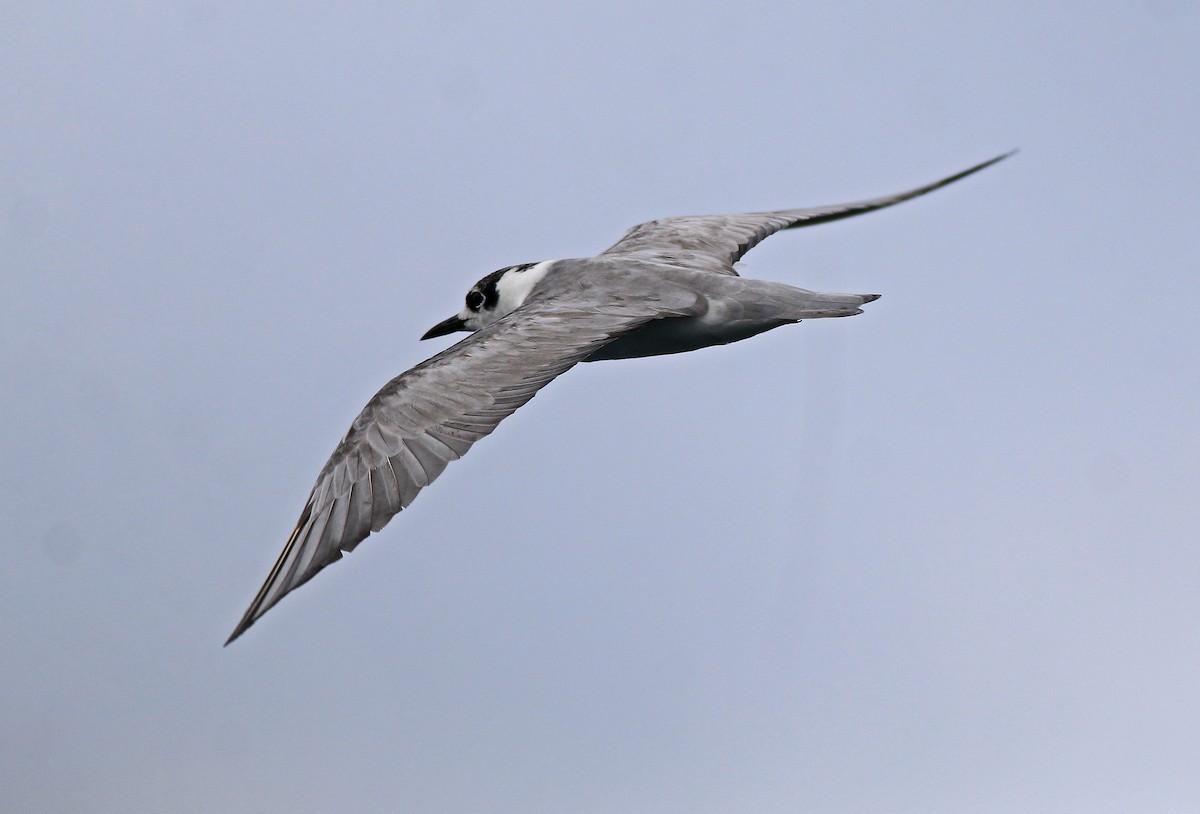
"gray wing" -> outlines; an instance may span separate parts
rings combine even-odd
[[[898,194],[849,203],[807,208],[730,215],[684,216],[652,221],[633,227],[615,244],[603,252],[600,256],[633,257],[651,262],[679,265],[727,274],[737,275],[732,266],[762,240],[778,231],[833,221],[888,207],[921,196],[978,172],[1012,155],[1012,151],[935,182]]]
[[[537,292],[511,314],[393,379],[367,404],[323,468],[294,529],[273,568],[226,644],[232,642],[279,600],[383,526],[456,459],[547,384],[602,345],[652,319],[701,313],[706,306],[695,291],[658,283],[651,291],[617,270],[613,284],[622,295],[601,298],[594,291],[550,285],[548,295]]]

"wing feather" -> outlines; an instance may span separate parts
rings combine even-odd
[[[380,531],[391,517],[401,509],[399,493],[389,458],[384,457],[378,468],[371,471],[372,504],[371,523],[371,531]]]
[[[346,527],[343,533],[340,546],[343,551],[349,551],[370,533],[371,527],[373,492],[371,484],[373,470],[367,469],[363,480],[356,481],[350,494]]]
[[[633,227],[615,244],[603,252],[600,256],[631,257],[657,263],[703,269],[736,276],[733,265],[762,240],[778,231],[828,222],[867,213],[919,197],[984,169],[1012,155],[1012,151],[935,182],[896,194],[855,202],[825,206],[730,215],[686,216],[655,220]]]
[[[425,484],[417,482],[413,475],[412,470],[405,465],[404,454],[408,451],[404,450],[389,459],[389,464],[396,476],[401,495],[401,505],[404,509],[411,504]]]

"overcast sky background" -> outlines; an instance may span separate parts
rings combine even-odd
[[[1196,812],[1200,805],[1200,10],[1191,2],[1053,4],[698,2],[663,4],[285,3],[0,3],[0,510],[5,542],[0,584],[0,797],[9,812]],[[866,217],[773,237],[749,255],[742,272],[812,288],[884,294],[856,319],[812,322],[687,356],[581,366],[550,386],[357,551],[281,603],[233,647],[220,647],[273,563],[321,466],[360,407],[390,378],[450,343],[416,338],[455,310],[472,282],[501,265],[597,253],[633,224],[659,216],[827,204],[903,190],[1016,147],[1019,156],[922,200]]]

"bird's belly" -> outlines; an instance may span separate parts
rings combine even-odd
[[[795,320],[748,320],[718,321],[713,319],[711,312],[705,316],[669,318],[655,320],[599,349],[583,361],[633,358],[687,352],[710,346],[726,344],[747,338]]]

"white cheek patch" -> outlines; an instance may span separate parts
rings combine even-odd
[[[459,316],[463,321],[465,328],[473,332],[478,330],[486,324],[479,312],[474,312],[467,308],[460,312]]]
[[[522,271],[513,271],[500,278],[497,285],[498,300],[495,310],[498,315],[506,315],[521,305],[528,297],[537,285],[546,275],[554,261],[544,261],[533,265]]]

